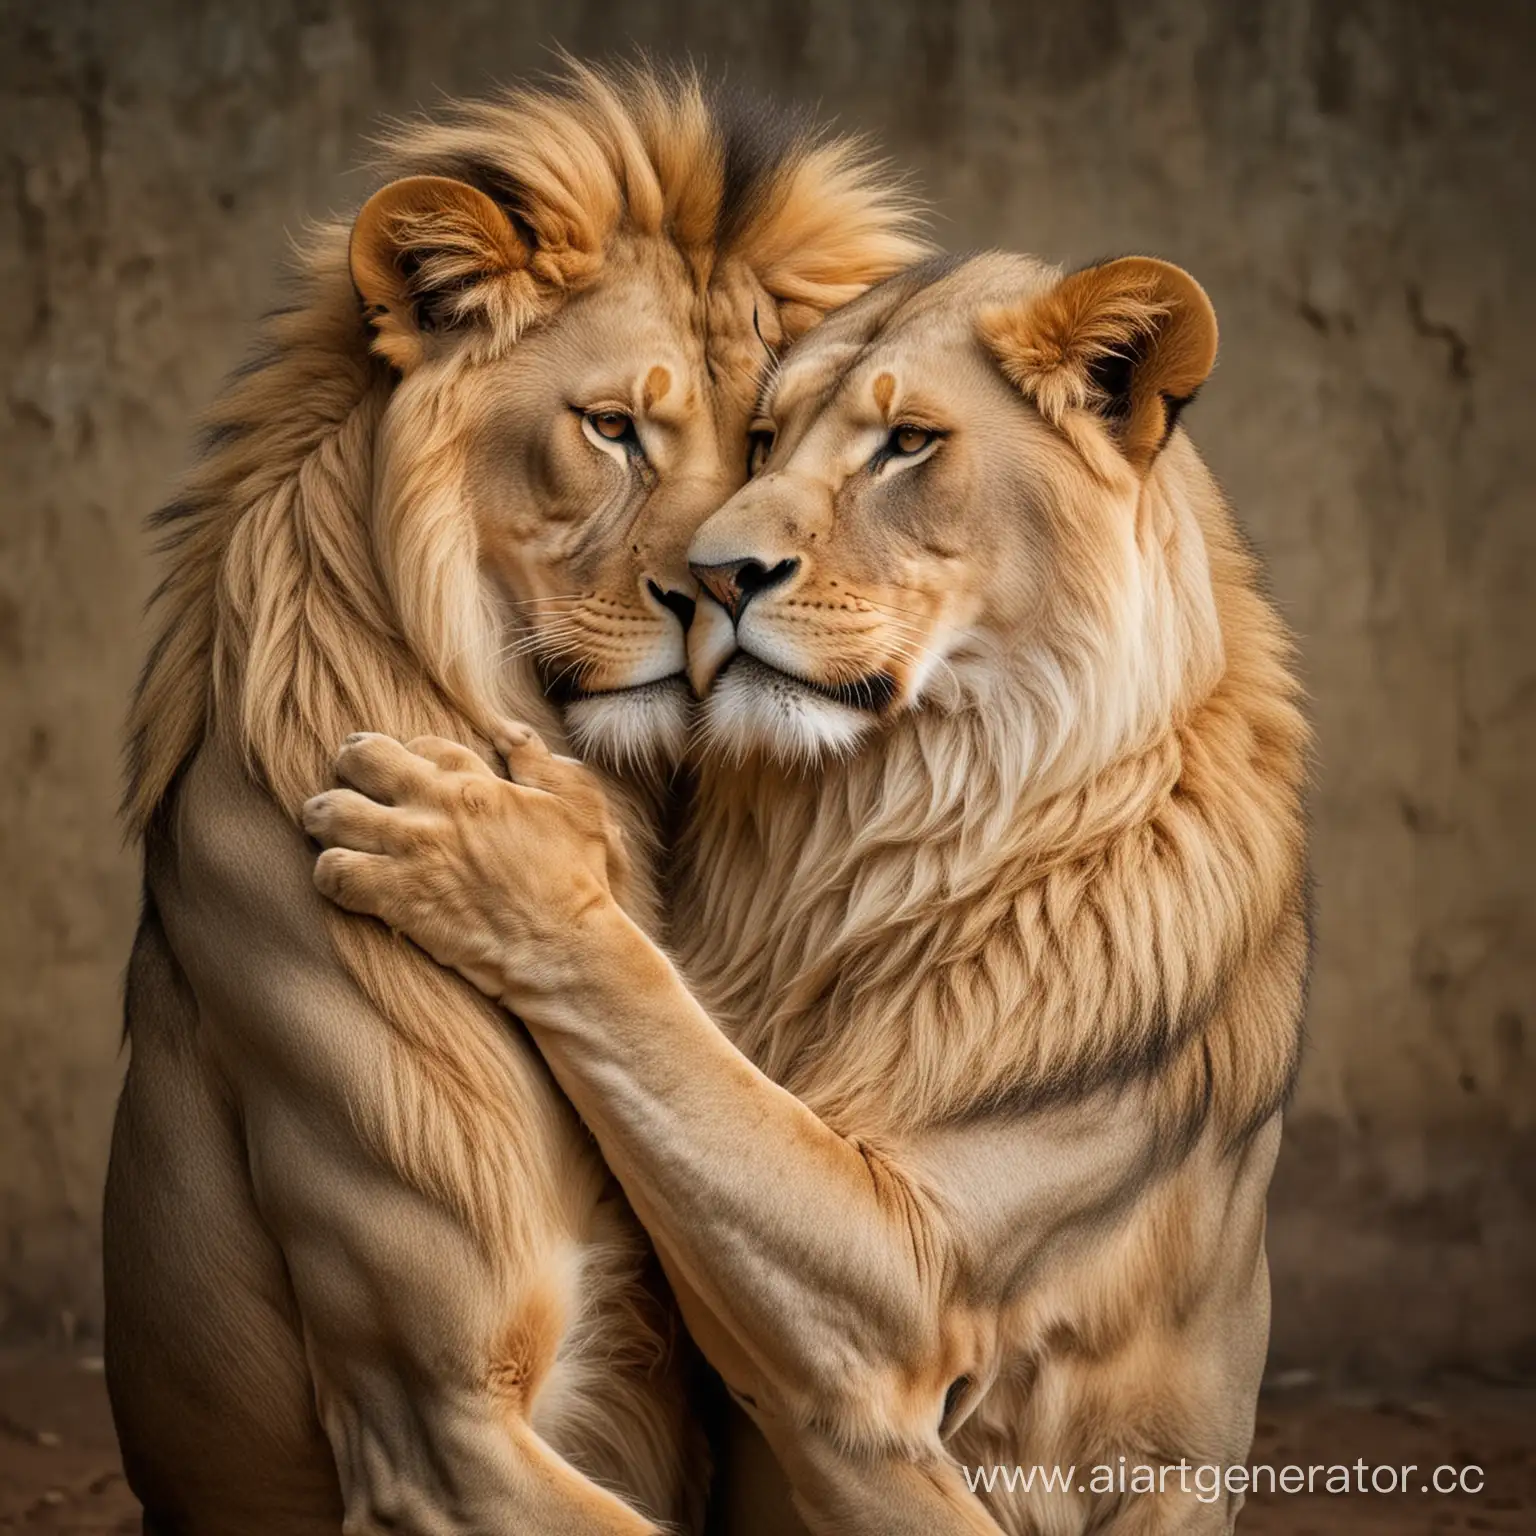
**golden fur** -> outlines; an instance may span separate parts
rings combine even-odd
[[[1308,956],[1303,795],[1308,743],[1289,637],[1263,590],[1262,573],[1202,462],[1173,421],[1215,360],[1215,324],[1200,288],[1175,267],[1132,259],[1066,276],[1000,257],[877,289],[791,355],[759,414],[780,436],[763,477],[700,531],[694,561],[800,559],[794,581],[755,599],[762,646],[824,685],[891,677],[892,703],[852,748],[836,732],[812,774],[740,744],[775,740],[709,708],[705,728],[719,761],[703,763],[674,917],[684,972],[737,1047],[844,1136],[886,1149],[931,1129],[1052,1112],[1110,1091],[1139,1093],[1158,1151],[1112,1245],[1047,1301],[1021,1294],[1005,1327],[1012,1371],[947,1443],[963,1464],[1177,1458],[1206,1409],[1180,1351],[1147,1346],[1193,1306],[1221,1266],[1251,1264],[1251,1253],[1200,1231],[1197,1210],[1284,1102],[1295,1071]],[[825,448],[832,423],[850,418],[896,424],[908,418],[945,429],[914,504],[886,500]],[[995,420],[989,360],[1024,394],[1024,407]],[[997,1498],[992,1513],[1008,1530],[1029,1529],[1026,1499]],[[826,476],[835,516],[802,488]]]
[[[335,223],[315,230],[301,259],[295,301],[269,315],[255,352],[205,419],[205,451],[175,500],[159,516],[167,575],[153,601],[156,635],[130,714],[126,811],[131,831],[141,834],[225,699],[257,769],[289,807],[310,793],[342,734],[359,718],[413,720],[424,731],[458,719],[483,736],[485,722],[533,700],[505,696],[528,670],[491,671],[503,637],[486,627],[466,566],[462,532],[447,509],[380,573],[366,520],[374,438],[394,384],[387,358],[403,328],[391,317],[371,337],[347,267],[350,228]],[[499,102],[464,103],[448,121],[405,128],[388,145],[396,174],[444,173],[505,199],[538,238],[529,268],[456,289],[469,249],[441,248],[415,272],[414,287],[448,289],[455,320],[483,311],[491,326],[466,339],[476,357],[509,349],[526,326],[599,278],[605,249],[618,231],[674,244],[693,270],[704,321],[731,298],[710,280],[749,271],[774,304],[755,318],[764,338],[722,327],[734,363],[726,388],[754,392],[766,342],[770,350],[917,254],[912,205],[855,142],[801,135],[777,146],[782,159],[726,205],[723,130],[698,79],[637,71],[612,77],[572,65],[566,90],[516,90]],[[388,585],[402,607],[419,612],[425,656],[406,658]]]
[[[692,676],[706,688],[698,779],[672,911],[677,970],[581,871],[603,856],[579,769],[545,794],[547,763],[526,742],[506,748],[514,785],[436,772],[382,737],[367,744],[380,792],[314,801],[321,890],[408,932],[523,1016],[654,1238],[694,1335],[774,1450],[810,1527],[828,1533],[1228,1531],[1241,1497],[1203,1503],[1177,1484],[1140,1496],[970,1485],[961,1468],[1239,1462],[1246,1453],[1268,1326],[1263,1203],[1297,1051],[1308,955],[1302,794],[1308,747],[1289,641],[1234,521],[1177,418],[1215,359],[1215,314],[1187,273],[1138,257],[1068,276],[1024,258],[989,256],[916,268],[847,306],[791,352],[763,392],[759,473],[695,535],[689,557],[706,591],[688,636]]]
[[[399,130],[387,146],[391,181],[348,226],[324,225],[307,241],[294,302],[268,318],[258,350],[209,415],[202,457],[161,521],[167,575],[153,602],[157,633],[129,718],[127,820],[145,843],[150,882],[139,973],[170,974],[204,941],[235,975],[245,938],[219,903],[262,925],[260,877],[225,856],[253,820],[294,824],[344,737],[364,727],[485,743],[495,720],[516,713],[558,739],[562,725],[542,686],[569,673],[600,690],[580,707],[630,709],[621,696],[667,690],[658,737],[681,707],[682,634],[659,597],[689,584],[682,557],[689,531],[744,475],[744,423],[768,349],[915,255],[910,204],[857,144],[763,122],[740,128],[694,77],[638,68],[606,74],[570,64],[563,79]],[[564,1374],[549,1433],[567,1454],[659,1515],[682,1516],[683,1411],[632,1229],[603,1213],[603,1170],[545,1074],[493,1007],[380,927],[331,912],[315,990],[343,984],[380,1030],[337,1110],[377,1168],[448,1216],[490,1266],[495,1339],[475,1367],[492,1399],[522,1418],[560,1350]],[[161,1243],[138,1213],[158,1189],[148,1125],[169,993],[149,980],[129,992],[134,1052],[109,1189],[109,1284],[119,1358],[155,1326],[149,1271],[197,1237]],[[629,470],[562,401],[549,426],[528,421],[527,378],[556,398],[563,360],[612,352],[620,407],[640,430],[661,410],[678,458]],[[175,1508],[182,1469],[135,1414],[140,1384],[116,1370],[113,1395],[141,1494]],[[647,802],[612,786],[636,866],[630,905],[642,923],[655,922]],[[565,478],[541,495],[484,447],[496,433],[522,433],[517,460]],[[553,1284],[549,1254],[567,1240],[589,1243],[584,1292]],[[626,723],[614,756],[650,751],[648,716]],[[191,1362],[188,1389],[217,1402],[219,1365]],[[232,1030],[289,1044],[280,1014]],[[584,1381],[598,1396],[632,1390],[634,1403],[609,1410],[583,1403]],[[623,518],[590,530],[581,519],[589,501]],[[219,1029],[205,1005],[191,1028],[216,1041]],[[445,1278],[440,1313],[466,1305]]]
[[[1205,301],[1186,273],[1128,260],[1074,274],[1008,305],[975,299],[956,276],[905,301],[975,309],[975,337],[1059,435],[1056,443],[1015,440],[1042,526],[1032,531],[982,447],[965,470],[974,508],[958,520],[942,463],[923,492],[937,507],[911,539],[935,525],[947,543],[870,561],[861,526],[840,517],[785,599],[811,680],[853,686],[872,674],[898,680],[890,725],[875,750],[834,755],[805,781],[735,747],[712,708],[702,735],[728,762],[704,768],[681,910],[686,965],[771,1075],[840,1115],[923,1123],[1015,1098],[1037,1102],[1164,1062],[1182,1044],[1182,1104],[1203,1115],[1208,1070],[1223,1076],[1208,1108],[1239,1136],[1267,1118],[1288,1087],[1296,1046],[1294,1007],[1244,1021],[1269,1027],[1237,1048],[1217,1003],[1260,938],[1296,916],[1302,866],[1301,790],[1307,739],[1287,634],[1263,594],[1258,566],[1186,438],[1167,443],[1170,398],[1182,405],[1211,369],[1215,325],[1192,334],[1168,325],[1168,283]],[[1034,535],[1044,556],[1028,635],[954,634],[956,591],[975,598],[959,568],[1008,558]],[[789,547],[762,509],[753,489],[701,532],[705,560],[738,537],[766,562]],[[1145,343],[1133,400],[1107,433],[1095,363]],[[771,825],[776,862],[743,881],[748,844]],[[776,386],[802,419],[824,400],[803,398],[791,366]],[[852,323],[902,294],[898,280],[837,323]],[[864,365],[891,421],[889,366]],[[1040,1021],[1024,1038],[996,1031],[998,1016]],[[1016,288],[1031,274],[999,264],[986,278]],[[858,1030],[825,1036],[827,1013],[859,1019]],[[841,359],[835,326],[808,353]],[[764,889],[793,894],[764,925]],[[815,525],[789,507],[797,534]],[[919,695],[907,685],[929,665]]]

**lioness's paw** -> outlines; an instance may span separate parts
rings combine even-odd
[[[603,794],[598,780],[578,759],[553,754],[540,734],[530,726],[509,722],[498,728],[493,739],[513,781],[528,787],[562,795]]]
[[[325,848],[342,847],[370,854],[396,853],[402,850],[396,822],[389,809],[350,789],[333,789],[312,797],[301,809],[301,823],[307,834]]]
[[[386,861],[379,857],[343,847],[331,847],[322,852],[316,861],[313,876],[315,886],[322,896],[350,912],[387,918],[381,907],[385,893]]]
[[[361,731],[346,738],[335,759],[335,771],[340,782],[380,802],[393,805],[419,794],[429,785],[434,766],[391,736]]]
[[[435,736],[420,736],[406,743],[408,751],[433,763],[441,770],[483,777],[493,776],[490,768],[482,757],[467,746]]]
[[[599,778],[577,759],[552,753],[538,732],[524,723],[506,722],[493,735],[494,744],[505,761],[510,779],[520,785],[558,796],[570,810],[583,830],[601,837],[606,844],[609,881],[616,899],[622,904],[626,903],[632,866],[622,829],[613,815]]]

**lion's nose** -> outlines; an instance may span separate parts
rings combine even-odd
[[[710,564],[691,564],[690,568],[703,587],[726,609],[733,621],[738,623],[748,604],[757,596],[788,581],[798,569],[800,560],[792,558],[782,560],[771,567],[753,557]]]

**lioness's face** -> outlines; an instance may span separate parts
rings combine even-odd
[[[734,748],[754,746],[791,757],[847,749],[892,714],[918,706],[936,675],[984,646],[984,637],[1017,628],[1035,602],[1047,563],[1032,505],[1060,450],[980,342],[975,322],[982,292],[999,286],[967,268],[930,282],[900,277],[834,315],[788,356],[752,423],[754,479],[700,529],[689,554],[705,590],[693,641],[694,684],[706,692],[709,734]],[[1008,271],[1015,291],[1034,274],[1026,268]]]
[[[1067,278],[1028,258],[992,255],[958,263],[931,263],[889,281],[834,315],[791,351],[761,400],[752,428],[752,480],[698,531],[689,558],[703,590],[689,641],[691,678],[705,700],[706,738],[731,754],[757,751],[791,760],[845,751],[937,690],[983,704],[1001,658],[1072,642],[1071,629],[1129,595],[1145,440],[1161,447],[1187,388],[1156,328],[1183,298],[1143,302],[1153,328],[1139,353],[1092,350],[1119,320],[1093,332],[1094,304],[1123,300],[1124,280],[1142,281],[1138,259]],[[1042,379],[1065,388],[1061,373],[1082,364],[1074,422],[1053,413]],[[1014,322],[1033,338],[1018,344],[1040,376],[1014,365],[1005,332]],[[1148,272],[1177,274],[1210,312],[1196,285],[1176,269],[1147,262]]]

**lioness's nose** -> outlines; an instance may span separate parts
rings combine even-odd
[[[734,622],[738,622],[749,603],[758,595],[782,584],[794,575],[800,563],[796,558],[785,559],[770,567],[754,557],[709,564],[691,564],[690,568],[703,587],[726,609]]]

